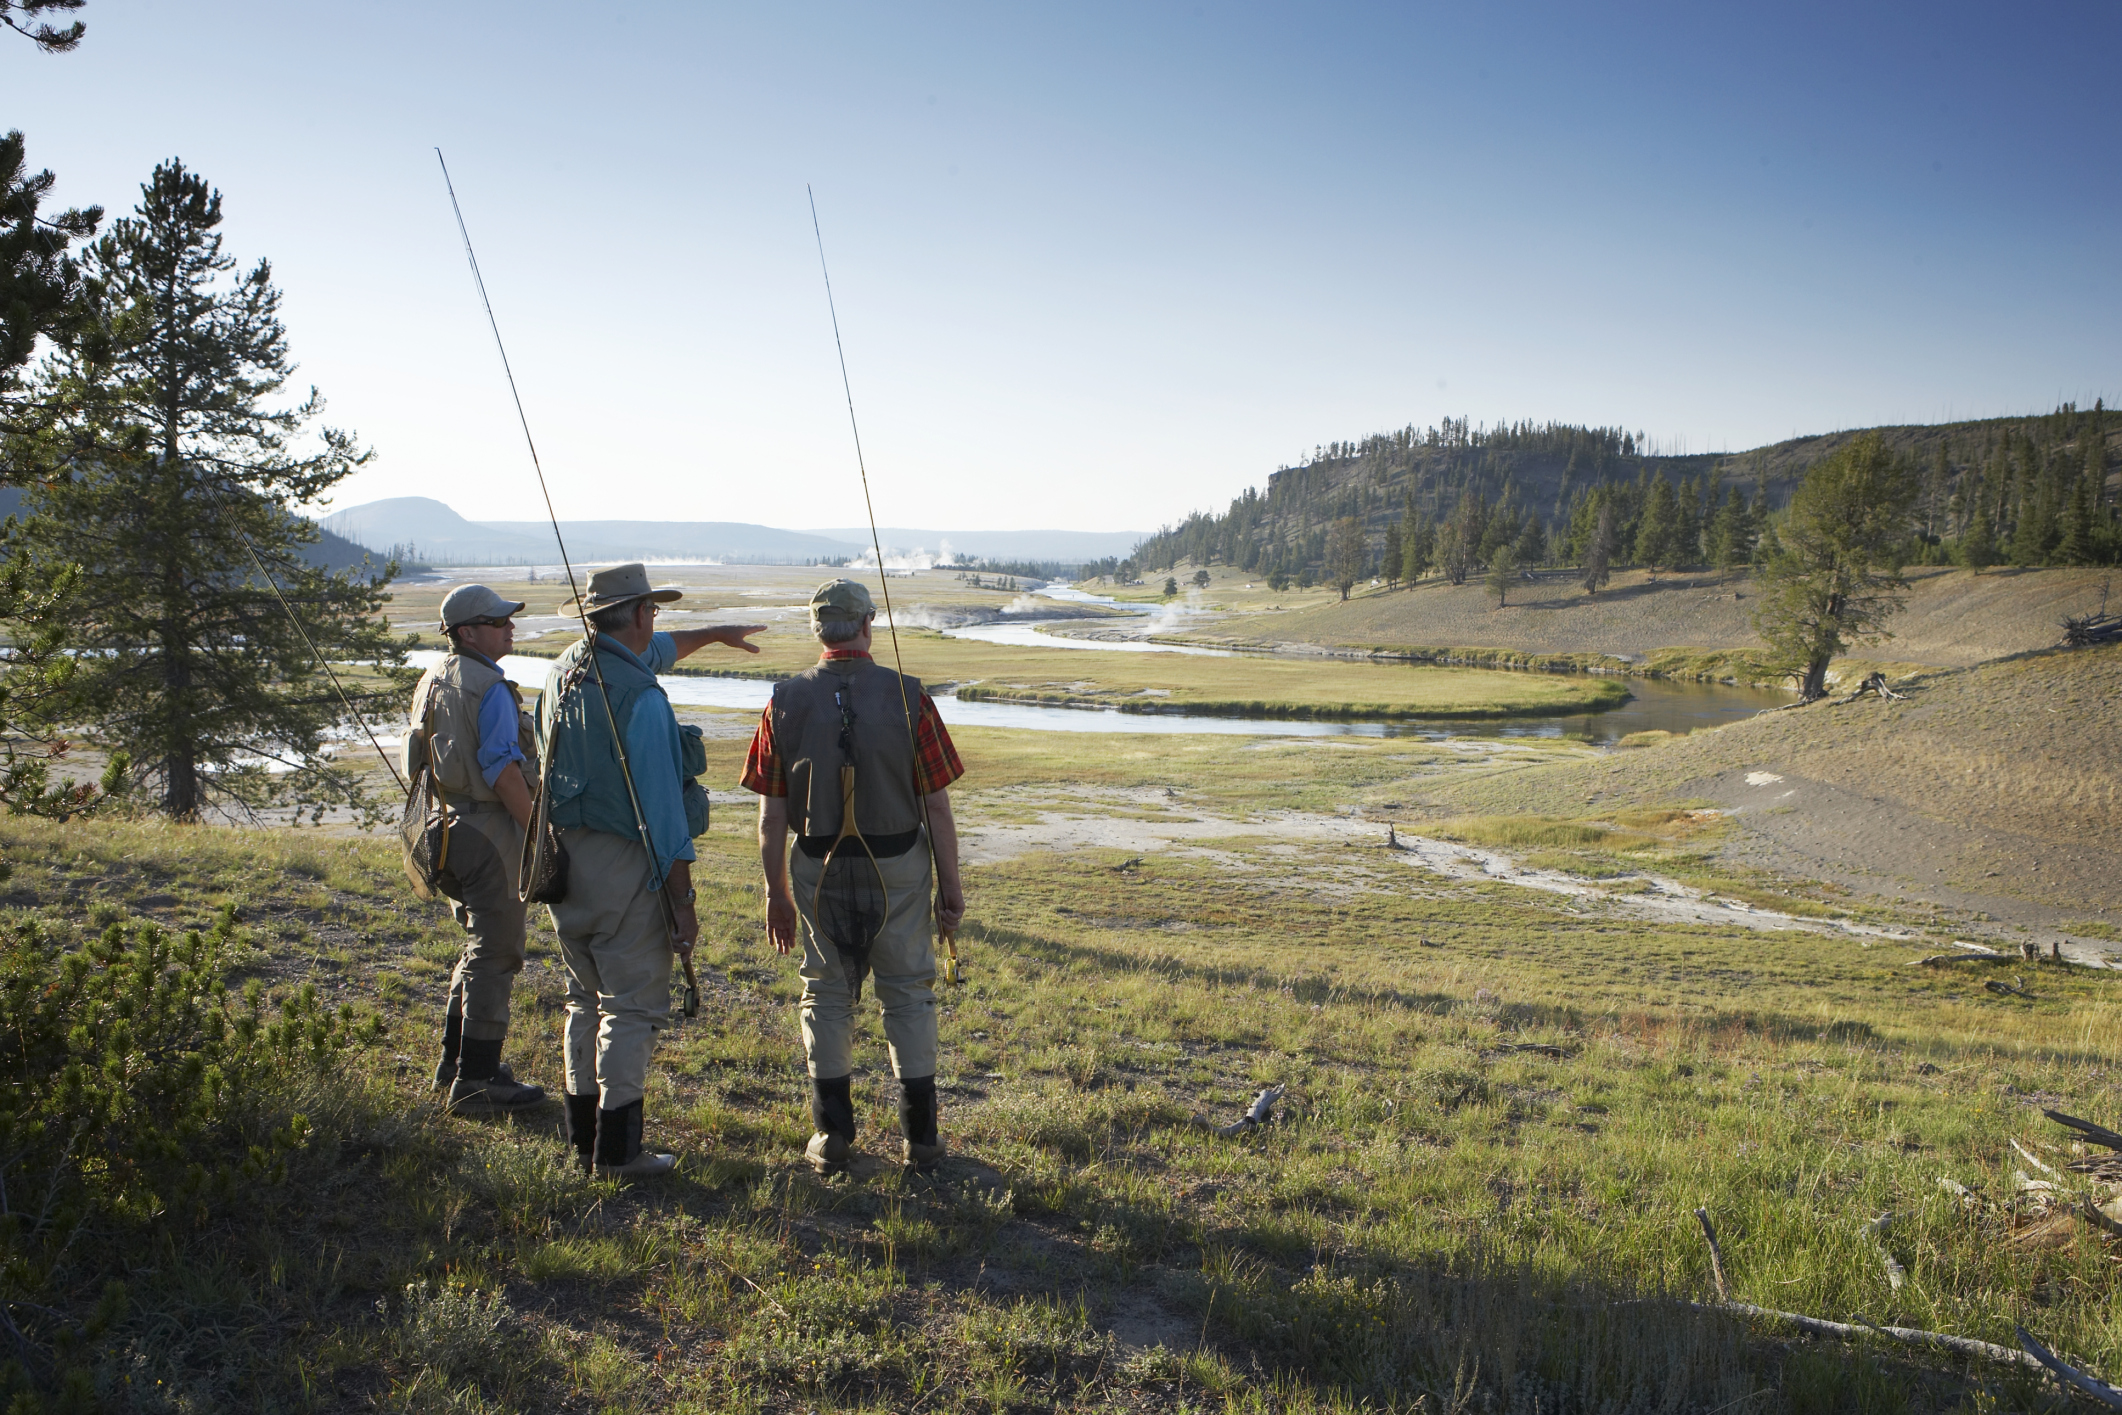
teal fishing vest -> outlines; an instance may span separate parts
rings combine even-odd
[[[630,838],[638,837],[637,823],[612,735],[614,721],[622,736],[628,731],[636,703],[643,693],[656,689],[655,678],[631,658],[607,651],[599,656],[603,682],[609,693],[611,712],[607,718],[583,640],[562,653],[539,704],[540,736],[548,756],[548,817],[555,826],[592,829]]]

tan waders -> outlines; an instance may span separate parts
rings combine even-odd
[[[658,1033],[668,1022],[672,949],[661,905],[648,884],[647,864],[640,841],[583,827],[559,832],[569,857],[568,893],[551,908],[568,977],[565,1067],[570,1138],[584,1167],[634,1178],[669,1172],[676,1157],[641,1150],[645,1078]]]
[[[930,923],[930,860],[926,841],[917,838],[907,850],[877,861],[891,907],[869,953],[870,978],[881,1006],[890,1062],[903,1091],[900,1109],[905,1163],[931,1169],[945,1152],[938,1136],[934,1076],[937,1063],[936,962]],[[823,863],[799,846],[791,854],[790,884],[803,922],[801,1025],[812,1083],[813,1136],[805,1156],[820,1172],[835,1172],[847,1165],[856,1131],[851,1096],[855,997],[840,951],[818,932],[811,906]]]

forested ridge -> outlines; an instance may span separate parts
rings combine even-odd
[[[2116,481],[2122,428],[2101,401],[2088,410],[2066,403],[2047,415],[1858,430],[1794,439],[1736,454],[1672,454],[1623,429],[1520,422],[1486,428],[1458,418],[1320,446],[1306,461],[1271,473],[1266,488],[1249,487],[1221,513],[1198,512],[1138,544],[1130,561],[1091,567],[1093,572],[1144,574],[1186,563],[1228,565],[1267,577],[1331,583],[1372,576],[1413,579],[1435,569],[1459,581],[1477,567],[1584,564],[1596,578],[1610,565],[1667,567],[1747,565],[1806,469],[1867,432],[1918,471],[1921,489],[1908,530],[1908,563],[2110,564],[2122,558]]]

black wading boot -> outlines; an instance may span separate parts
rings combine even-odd
[[[454,1002],[446,1016],[441,1048],[441,1056],[434,1073],[432,1089],[439,1091],[448,1090],[459,1075],[459,1061],[462,1042],[462,1014]],[[496,1064],[495,1077],[501,1080],[513,1082],[515,1078],[509,1064],[504,1061]]]
[[[904,1159],[907,1166],[923,1173],[933,1171],[945,1154],[945,1148],[938,1133],[937,1095],[934,1076],[918,1078],[902,1078],[900,1112]]]
[[[851,1096],[851,1075],[837,1078],[811,1078],[811,1105],[815,1132],[806,1148],[806,1158],[817,1172],[828,1175],[845,1171],[850,1159],[856,1126]]]
[[[535,1085],[520,1084],[504,1074],[505,1069],[500,1059],[503,1040],[464,1038],[461,1044],[458,1075],[449,1092],[450,1108],[481,1109],[516,1109],[541,1103],[546,1097],[542,1088]]]
[[[441,1045],[441,1055],[433,1076],[433,1090],[446,1090],[457,1079],[462,1036],[462,1013],[453,1002],[446,1016]]]
[[[588,1172],[594,1170],[599,1111],[599,1094],[594,1092],[586,1095],[565,1094],[567,1137],[574,1150],[576,1162],[583,1171]]]
[[[641,1149],[643,1101],[637,1100],[619,1109],[599,1109],[596,1119],[595,1165],[598,1175],[623,1178],[643,1178],[664,1175],[676,1167],[676,1155],[646,1152]]]

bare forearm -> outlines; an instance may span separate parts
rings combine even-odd
[[[512,761],[505,766],[493,782],[494,791],[519,827],[528,829],[532,818],[533,804],[531,793],[518,763]]]
[[[786,893],[787,889],[788,832],[785,797],[762,797],[758,833],[761,862],[767,890],[770,896]]]
[[[926,815],[932,843],[939,882],[954,892],[961,889],[958,837],[948,791],[931,792],[926,798]]]

